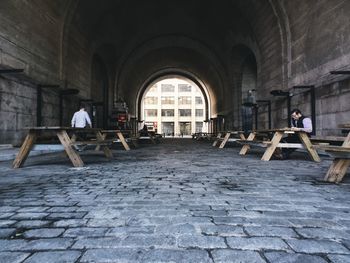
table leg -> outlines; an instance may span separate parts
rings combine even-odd
[[[217,136],[217,139],[213,142],[212,146],[215,147],[219,141],[221,137],[221,132],[219,132]]]
[[[230,138],[231,134],[229,131],[228,134],[227,132],[222,142],[219,147],[220,148],[224,148],[226,143],[227,143],[228,139]]]
[[[130,149],[130,148],[126,141],[125,140],[125,139],[122,133],[121,132],[117,132],[117,135],[119,139],[123,145],[126,151],[129,151]]]
[[[138,147],[137,138],[133,138],[133,136],[130,136],[130,139],[135,148],[137,148]]]
[[[18,168],[22,166],[26,160],[35,142],[37,137],[37,133],[34,131],[30,130],[23,143],[13,163],[13,168]]]
[[[246,140],[246,138],[243,133],[240,133],[239,136],[241,140]]]
[[[348,168],[350,165],[350,159],[342,159],[336,158],[331,165],[324,179],[325,180],[330,182],[334,182],[338,183],[341,182],[346,173]],[[344,147],[349,147],[350,145],[350,131],[349,133],[344,141],[342,145]]]
[[[268,161],[270,160],[279,143],[283,136],[284,132],[275,132],[275,133],[271,141],[271,143],[267,148],[261,160]]]
[[[105,140],[107,136],[107,133],[103,133],[103,135],[101,132],[102,139]],[[95,151],[99,151],[101,147],[102,146],[98,145],[95,147]]]
[[[107,145],[102,145],[102,150],[103,150],[106,157],[109,158],[113,158],[113,154],[111,150],[109,149]],[[99,130],[96,134],[97,141],[98,140],[103,142],[104,141],[102,133]]]
[[[244,144],[239,153],[241,155],[245,155],[248,151],[250,148],[250,146],[248,144]],[[249,141],[253,141],[255,138],[256,134],[255,132],[251,132],[246,140]]]
[[[72,146],[72,142],[67,133],[65,130],[61,130],[57,132],[57,137],[58,137],[66,152],[74,167],[83,167],[84,165],[84,164],[78,153],[74,150]]]
[[[312,160],[316,162],[320,162],[321,161],[319,156],[317,152],[313,146],[309,138],[306,133],[302,132],[299,132],[298,135],[302,143],[308,152],[309,155]]]
[[[324,179],[326,181],[330,182],[334,182],[338,183],[341,182],[346,173],[348,168],[350,165],[350,159],[342,159],[336,158],[331,165]]]
[[[72,143],[76,142],[77,138],[76,134],[73,134],[71,138],[70,139]],[[69,157],[66,151],[63,151],[62,156],[66,158],[70,158]]]

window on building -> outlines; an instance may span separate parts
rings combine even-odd
[[[148,117],[157,117],[157,109],[146,109],[145,112],[145,116]]]
[[[162,109],[162,110],[161,112],[163,117],[173,117],[174,115],[174,109]]]
[[[144,101],[146,105],[147,104],[151,104],[153,105],[158,104],[158,98],[156,97],[146,97]]]
[[[175,90],[175,86],[170,84],[161,84],[161,91],[164,92],[174,92]]]
[[[171,96],[162,96],[161,99],[161,103],[162,105],[167,104],[174,104],[175,102],[175,98]]]
[[[165,136],[174,136],[174,122],[162,122],[162,134],[165,134]]]
[[[190,85],[186,84],[179,84],[178,87],[178,91],[181,92],[191,92],[191,88],[192,88]]]
[[[183,117],[187,117],[191,116],[191,109],[179,109],[179,116]]]
[[[180,96],[178,99],[179,106],[180,105],[191,105],[192,101],[190,96]]]
[[[195,104],[203,104],[203,101],[201,97],[195,97]]]
[[[194,132],[202,132],[203,130],[203,122],[197,122],[196,121],[195,126],[196,131]]]
[[[153,85],[149,90],[149,92],[157,92],[157,85]]]
[[[198,117],[203,117],[203,109],[196,109],[195,112],[195,116]]]
[[[189,122],[179,122],[180,130],[181,135],[191,135],[191,123]]]

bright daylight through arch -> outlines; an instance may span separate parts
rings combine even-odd
[[[142,119],[147,126],[149,130],[159,133],[166,137],[189,137],[192,133],[199,132],[208,132],[208,126],[206,120],[206,111],[207,107],[203,92],[201,90],[195,83],[178,78],[166,78],[150,85],[145,92],[141,102],[142,108],[141,113]]]

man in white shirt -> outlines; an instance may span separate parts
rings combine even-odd
[[[85,110],[85,106],[83,105],[81,105],[80,110],[74,113],[73,117],[71,121],[71,125],[72,127],[81,128],[85,128],[88,123],[89,127],[92,127],[92,124],[90,118],[88,114]]]

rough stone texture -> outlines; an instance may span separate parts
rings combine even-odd
[[[270,250],[285,250],[285,251],[289,250],[289,248],[286,243],[282,240],[278,238],[262,237],[241,238],[239,237],[231,237],[226,239],[230,248],[239,249],[241,248],[245,250],[263,250],[261,249]]]
[[[350,262],[350,256],[348,255],[328,255],[328,257],[331,261],[333,263],[339,263]]]
[[[319,256],[313,255],[297,254],[293,254],[282,252],[268,252],[270,253],[265,253],[265,257],[271,262],[276,263],[291,263],[295,262],[300,263],[326,263],[327,261]]]
[[[61,263],[63,262],[68,263],[72,262],[72,263],[76,262],[79,257],[81,256],[81,252],[75,251],[69,251],[59,252],[54,251],[50,252],[37,252],[35,253],[24,262],[27,263],[44,263],[48,262],[53,263]]]
[[[176,262],[181,263],[194,262],[198,262],[207,263],[212,262],[212,261],[209,256],[207,251],[203,250],[196,250],[188,249],[186,250],[153,250],[149,251],[142,257],[142,261],[145,262]]]
[[[294,251],[304,253],[333,253],[346,254],[350,254],[350,251],[347,249],[342,245],[336,242],[327,241],[323,240],[287,240],[287,243],[291,246]]]
[[[20,263],[31,254],[27,253],[13,252],[0,252],[0,262],[3,263],[10,263],[8,262],[15,263]]]
[[[15,231],[15,229],[13,228],[8,229],[6,228],[0,228],[0,238],[7,238],[11,236]]]
[[[10,162],[0,162],[0,209],[1,213],[0,232],[6,233],[10,229],[11,234],[0,237],[0,258],[24,259],[43,262],[55,257],[56,253],[72,254],[72,262],[103,262],[114,260],[121,262],[187,262],[224,262],[235,259],[248,262],[347,262],[350,249],[348,234],[350,230],[349,215],[349,176],[339,185],[325,183],[321,180],[332,160],[326,159],[319,163],[310,162],[304,153],[294,153],[291,160],[262,162],[260,159],[262,152],[256,150],[244,157],[238,155],[239,148],[229,147],[221,150],[212,148],[209,143],[186,140],[164,140],[161,144],[144,146],[127,152],[115,150],[115,158],[109,162],[102,156],[89,151],[82,154],[87,166],[79,169],[72,168],[68,160],[62,159],[60,153],[51,155],[30,157],[23,168],[12,170]]]
[[[29,238],[50,238],[57,237],[62,234],[65,230],[63,229],[59,229],[51,228],[53,229],[47,228],[48,229],[42,228],[40,229],[36,229],[27,231],[24,233],[24,237]]]
[[[257,252],[247,251],[231,250],[225,249],[223,250],[214,250],[212,253],[212,257],[213,255],[214,262],[221,263],[232,263],[236,262],[245,263],[263,263],[265,262]]]
[[[143,250],[133,249],[117,248],[119,249],[95,249],[87,250],[82,257],[80,262],[97,262],[95,263],[102,262],[142,262],[141,258],[144,252]]]

